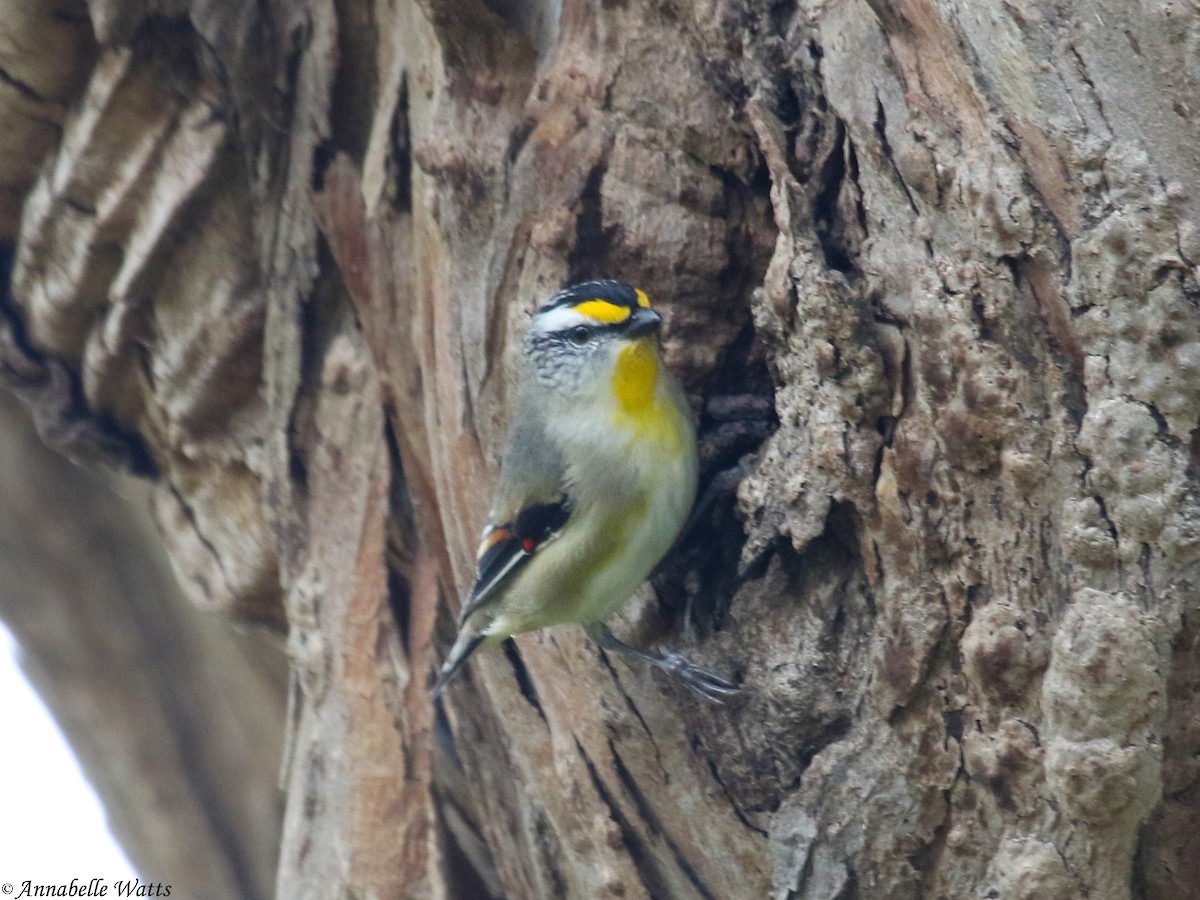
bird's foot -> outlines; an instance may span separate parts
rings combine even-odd
[[[691,662],[676,651],[660,646],[657,665],[661,670],[675,678],[704,699],[720,704],[724,703],[726,699],[740,693],[742,689],[737,685],[714,672]]]

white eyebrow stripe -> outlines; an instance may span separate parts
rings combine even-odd
[[[562,306],[535,315],[531,323],[531,330],[539,334],[546,334],[565,331],[578,325],[583,325],[591,327],[605,324],[595,319],[579,313],[574,307]]]

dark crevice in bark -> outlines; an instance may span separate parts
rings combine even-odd
[[[337,149],[348,154],[361,167],[369,140],[373,114],[378,105],[377,88],[380,80],[376,65],[376,23],[373,15],[374,5],[366,0],[334,0],[338,27],[338,69],[334,81],[329,107],[331,139]]]
[[[1177,227],[1175,246],[1177,252],[1181,260],[1189,267],[1194,269],[1197,265],[1198,261],[1189,256],[1187,251],[1185,250]],[[1189,288],[1189,285],[1197,285],[1196,279],[1183,279],[1182,289],[1186,298],[1194,305],[1200,297],[1197,296],[1197,290],[1195,286]]]
[[[554,830],[543,811],[539,809],[536,814],[535,828],[538,847],[546,864],[542,871],[547,875],[551,884],[551,897],[569,897],[569,891],[562,872],[563,856],[561,846]]]
[[[515,643],[511,638],[504,641],[502,645],[504,653],[514,672],[514,675],[521,693],[525,699],[545,722],[546,717],[533,683],[516,647]]]
[[[434,805],[440,822],[445,856],[444,869],[450,889],[448,896],[456,898],[475,898],[493,900],[504,895],[499,892],[500,884],[489,849],[477,826],[452,799],[440,797],[440,802]]]
[[[288,440],[288,467],[289,477],[296,490],[297,496],[306,496],[308,491],[308,471],[307,462],[296,441]]]
[[[177,505],[178,509],[191,526],[196,539],[215,563],[223,578],[228,583],[224,569],[224,560],[217,549],[205,535],[192,509],[186,499],[174,485],[168,481],[164,483]],[[202,588],[204,593],[211,596],[214,592],[212,586],[203,583]]]
[[[892,448],[897,427],[905,412],[912,408],[913,395],[915,390],[912,369],[912,356],[905,333],[905,324],[879,306],[879,298],[872,298],[872,304],[875,308],[874,316],[878,328],[887,327],[895,328],[901,348],[898,360],[894,352],[886,352],[887,342],[881,340],[881,347],[886,351],[881,353],[884,364],[884,374],[893,399],[898,393],[901,400],[900,409],[894,412],[890,409],[876,420],[875,427],[882,439],[874,455],[871,479],[871,485],[877,485],[881,476],[886,451]]]
[[[536,127],[536,121],[532,118],[527,118],[518,124],[511,134],[505,157],[506,165],[510,167],[514,165],[526,143]]]
[[[519,295],[519,274],[523,256],[523,249],[528,243],[532,230],[531,222],[523,220],[518,222],[509,238],[509,251],[499,281],[489,295],[486,314],[486,336],[484,350],[484,368],[474,391],[469,390],[464,393],[464,397],[484,396],[487,388],[505,355],[508,338],[506,327],[507,318],[504,312],[504,298]],[[474,438],[480,439],[472,421],[468,425]],[[506,181],[511,188],[511,179],[506,176]]]
[[[78,12],[65,8],[59,7],[50,12],[49,17],[53,21],[74,25],[84,25],[90,28],[92,24],[87,8],[84,2],[78,2]]]
[[[407,653],[410,649],[410,612],[411,590],[408,579],[391,566],[387,568],[387,601],[398,631],[401,643]]]
[[[950,788],[941,792],[941,801],[943,805],[942,818],[930,839],[922,842],[916,851],[908,856],[909,865],[919,874],[919,896],[936,896],[935,888],[939,872],[938,864],[946,848],[946,843],[950,828],[952,804]],[[957,778],[964,775],[959,754],[960,765]]]
[[[42,355],[33,345],[27,332],[22,311],[14,302],[11,293],[11,281],[16,249],[13,244],[2,244],[0,248],[0,378],[12,390],[44,384],[49,380]]]
[[[293,26],[283,43],[283,75],[281,84],[287,86],[280,96],[279,108],[287,116],[286,120],[280,123],[285,135],[289,134],[296,112],[296,99],[303,86],[300,79],[301,68],[313,42],[314,28],[311,16],[306,16],[302,24]],[[290,153],[288,142],[283,142],[284,153]],[[290,167],[285,165],[280,168],[281,173],[287,171]]]
[[[575,246],[568,258],[568,270],[571,281],[581,281],[608,276],[604,270],[612,243],[612,236],[603,226],[601,192],[601,186],[608,167],[601,162],[590,171],[580,197],[580,208],[577,214]]]
[[[1189,433],[1189,463],[1186,472],[1187,476],[1193,480],[1200,479],[1200,425]]]
[[[411,654],[410,635],[411,613],[411,585],[412,549],[409,544],[416,527],[411,498],[405,478],[399,445],[391,419],[384,417],[384,434],[391,470],[389,486],[386,556],[388,577],[387,598],[405,651]]]
[[[859,183],[860,172],[857,149],[853,141],[847,140],[846,145],[846,154],[847,176],[848,182],[855,187],[855,198],[854,209],[857,225],[863,236],[868,233],[868,222],[861,187]]]
[[[41,96],[31,85],[27,84],[15,76],[3,66],[0,66],[0,82],[6,84],[24,98],[35,103],[48,103],[45,97]]]
[[[670,774],[662,764],[662,755],[652,732],[638,708],[622,684],[619,676],[607,652],[597,647],[602,661],[612,677],[627,707],[640,724],[647,738],[654,750],[656,764],[663,773],[664,782],[669,783],[670,779]]]
[[[753,356],[755,336],[749,323],[734,341],[714,382],[720,387],[726,384],[750,387],[753,393],[710,396],[699,418],[700,468],[698,499],[685,531],[681,534],[674,550],[652,574],[652,581],[668,618],[686,610],[701,633],[722,629],[737,591],[744,581],[739,566],[746,535],[735,509],[736,487],[754,466],[754,455],[778,428],[773,393],[765,363]],[[690,582],[705,586],[701,592],[688,592]]]
[[[683,544],[669,556],[654,574],[652,580],[663,616],[671,620],[686,614],[687,620],[702,635],[721,630],[725,623],[733,600],[744,579],[738,574],[741,549],[747,538],[736,516],[734,495],[739,471],[734,471],[730,490],[705,513],[699,516]],[[700,591],[688,590],[692,582],[703,586]]]
[[[947,735],[957,741],[961,741],[963,735],[964,719],[964,709],[951,709],[943,712],[943,724],[946,731]]]
[[[1146,401],[1144,405],[1156,424],[1158,439],[1173,447],[1179,446],[1180,441],[1170,433],[1170,429],[1167,421],[1155,404]]]
[[[838,893],[831,898],[831,900],[857,900],[861,896],[859,891],[857,874],[849,859],[842,860],[845,867],[846,873],[846,880],[844,885]]]
[[[770,174],[765,163],[760,163],[746,181],[744,175],[719,166],[708,166],[709,171],[722,182],[723,216],[728,224],[725,230],[725,246],[727,261],[717,277],[718,291],[721,296],[728,297],[743,310],[749,325],[749,301],[754,288],[762,283],[777,233],[770,215]]]
[[[412,206],[412,142],[409,118],[409,87],[407,74],[401,80],[400,94],[394,111],[390,129],[392,153],[387,157],[393,187],[392,206],[396,211],[404,213],[411,212]]]
[[[786,535],[779,535],[766,544],[751,558],[740,562],[737,571],[738,583],[743,584],[761,579],[766,575],[772,559],[792,549],[791,541]]]
[[[663,840],[680,870],[702,896],[708,900],[716,900],[715,896],[701,878],[680,848],[671,838],[665,829],[621,758],[614,743],[610,739],[609,746],[614,765],[614,769],[627,795],[632,800],[640,818],[646,825],[648,834]]]
[[[577,738],[575,744],[579,755],[586,767],[595,790],[609,812],[609,816],[618,827],[624,845],[634,867],[651,897],[664,898],[672,896],[669,887],[659,874],[647,849],[643,846],[638,832],[627,819],[598,772],[595,764]]]
[[[846,243],[844,231],[839,222],[839,199],[847,173],[845,158],[846,134],[844,124],[836,120],[834,146],[826,156],[816,178],[817,189],[812,202],[815,235],[822,250],[826,267],[846,274],[855,271],[854,252]]]
[[[458,750],[457,742],[446,711],[443,697],[440,696],[433,701],[433,734],[435,745],[435,759],[439,757],[447,760],[457,773],[461,773],[464,769],[464,764]],[[435,791],[439,780],[435,773],[434,781]]]
[[[1114,522],[1109,514],[1104,496],[1096,492],[1093,497],[1097,504],[1102,518],[1113,541],[1114,551],[1119,545],[1119,537],[1117,529]],[[1085,485],[1086,483],[1086,472],[1085,474]]]
[[[978,336],[981,341],[992,342],[996,340],[992,324],[987,317],[983,298],[978,290],[973,290],[970,297],[971,309],[976,322]]]
[[[701,482],[712,478],[716,472],[734,466],[740,458],[759,449],[769,436],[777,430],[779,423],[775,408],[775,388],[752,323],[747,321],[725,351],[719,367],[715,370],[705,390],[705,402],[698,418]]]
[[[800,770],[782,793],[786,795],[798,788],[803,775],[817,755],[833,744],[842,740],[850,734],[852,726],[852,720],[849,713],[843,713],[820,727],[817,731],[808,736],[808,743],[796,754]]]
[[[1075,64],[1076,73],[1087,88],[1091,99],[1107,131],[1105,139],[1112,140],[1113,132],[1112,126],[1106,113],[1101,98],[1101,92],[1097,90],[1096,85],[1088,71],[1085,61],[1073,42],[1068,42],[1065,46],[1065,50],[1069,53]]]
[[[325,812],[322,787],[328,777],[326,757],[320,748],[314,748],[309,755],[301,807],[303,818],[308,822],[314,821]],[[312,848],[312,843],[310,838],[302,842],[299,847],[298,860],[302,865]]]
[[[84,217],[93,218],[97,216],[97,210],[95,206],[84,202],[78,198],[64,196],[60,199],[64,207],[73,211]]]
[[[1152,549],[1149,543],[1143,542],[1140,545],[1138,562],[1144,586],[1144,594],[1139,598],[1144,608],[1149,608],[1152,602],[1158,599],[1154,582],[1154,573],[1151,567]]]
[[[1042,745],[1039,731],[1035,724],[1024,719],[1018,718],[1017,720],[1030,734],[1033,740],[1033,745],[1040,748]]]
[[[769,832],[754,825],[742,811],[733,794],[725,784],[714,761],[710,757],[707,761],[709,770],[714,780],[722,790],[731,808],[738,819],[745,827],[764,837],[769,837]]]
[[[611,74],[604,87],[602,99],[599,104],[599,108],[603,111],[607,112],[611,112],[613,107],[613,94],[616,85],[620,79],[624,68],[623,62],[618,61],[612,70]]]
[[[476,396],[473,391],[467,390],[462,392],[462,399],[464,407],[462,417],[465,426],[470,427],[472,436],[477,442],[479,438],[472,425],[476,420],[476,410],[475,406]],[[472,383],[465,354],[458,359],[458,376],[464,386]],[[466,423],[473,423],[469,426]]]
[[[1075,827],[1072,825],[1062,846],[1056,841],[1051,841],[1050,845],[1059,859],[1063,867],[1079,890],[1078,896],[1086,896],[1082,887],[1087,883],[1084,879],[1076,866],[1071,863],[1064,850],[1064,846],[1069,846],[1075,840]]]
[[[887,718],[888,724],[897,728],[913,717],[920,717],[924,714],[916,708],[920,706],[918,695],[925,691],[931,690],[936,681],[935,674],[941,661],[958,655],[958,634],[952,626],[953,619],[950,614],[949,602],[944,589],[939,589],[941,604],[945,612],[945,619],[936,637],[926,645],[921,658],[917,662],[917,672],[911,684],[897,700]]]
[[[1064,313],[1062,322],[1054,313],[1051,299],[1039,295],[1035,279],[1031,277],[1033,261],[1025,257],[1001,256],[998,261],[1008,268],[1016,291],[1030,300],[1035,308],[1042,328],[1044,341],[1049,350],[1053,360],[1062,375],[1063,393],[1060,399],[1067,414],[1076,427],[1080,427],[1088,410],[1088,394],[1083,372],[1083,354],[1069,330],[1069,317]]]
[[[779,423],[770,398],[759,395],[747,394],[737,398],[724,395],[712,398],[715,403],[743,401],[748,410],[746,419],[723,420],[707,415],[702,416],[699,426],[699,443],[701,496],[706,485],[719,478],[723,473],[737,466],[740,459],[760,449],[762,445],[778,428]],[[712,409],[714,403],[706,404],[706,411]]]
[[[480,0],[485,7],[503,21],[505,25],[524,36],[537,48],[544,44],[547,39],[546,31],[554,26],[539,15],[553,8],[550,4],[529,3],[524,0]]]
[[[44,105],[42,111],[27,109],[20,114],[22,118],[51,130],[56,133],[56,141],[63,131],[62,117],[58,113],[58,108],[52,105]],[[11,190],[10,186],[6,186],[5,190]]]
[[[358,312],[351,299],[326,236],[318,232],[315,247],[319,270],[310,295],[301,298],[298,313],[300,320],[298,331],[300,342],[298,368],[299,383],[288,414],[285,444],[288,456],[289,486],[301,522],[307,517],[308,486],[308,455],[321,439],[314,432],[312,399],[320,394],[321,371],[330,336],[337,331],[338,320],[345,314],[351,317],[359,328]]]
[[[100,461],[133,475],[145,478],[158,478],[158,467],[140,434],[126,430],[106,415],[90,410],[78,373],[65,362],[35,348],[27,332],[22,311],[13,301],[10,293],[15,247],[0,244],[0,381],[20,399],[31,412],[39,437],[49,446],[76,460],[83,457],[91,461]]]
[[[324,190],[324,181],[326,172],[336,157],[336,143],[332,140],[326,140],[317,144],[313,152],[311,167],[310,187],[314,193],[319,194]]]
[[[982,584],[967,585],[966,594],[966,600],[961,615],[957,617],[960,628],[963,633],[969,627],[973,619],[975,610],[987,605],[991,601],[993,590],[992,585]],[[962,673],[961,654],[957,654],[952,661],[952,670],[957,674]]]
[[[921,214],[906,181],[897,166],[893,150],[887,135],[887,125],[886,110],[882,100],[876,94],[876,116],[874,122],[874,128],[876,136],[880,143],[880,150],[882,157],[888,164],[897,184],[901,188],[914,215]],[[932,246],[926,239],[925,244],[928,255],[932,258]]]
[[[311,181],[313,191],[319,193],[323,188],[325,171],[339,153],[346,153],[361,170],[370,132],[372,114],[377,102],[375,87],[378,80],[374,65],[375,51],[373,40],[362,38],[374,34],[373,28],[351,28],[356,12],[369,14],[368,5],[362,0],[333,0],[338,22],[337,36],[338,40],[337,69],[328,106],[329,134],[314,147]]]
[[[150,15],[140,23],[136,34],[131,37],[130,42],[136,58],[130,68],[130,72],[158,73],[162,92],[183,104],[193,103],[201,75],[199,50],[203,45],[201,37],[190,20],[182,16]]]

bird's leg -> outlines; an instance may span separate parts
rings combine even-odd
[[[712,702],[723,703],[726,698],[740,692],[740,687],[709,670],[692,663],[680,654],[667,648],[660,647],[658,655],[641,651],[621,641],[603,624],[596,623],[585,627],[586,634],[602,649],[613,651],[638,659],[674,677],[698,695]]]

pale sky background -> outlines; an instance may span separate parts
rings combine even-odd
[[[19,893],[21,881],[49,884],[68,884],[75,876],[85,883],[92,878],[103,878],[109,888],[108,896],[115,896],[114,880],[135,878],[136,872],[109,832],[103,808],[53,719],[21,671],[17,660],[18,646],[9,631],[0,624],[0,883],[12,883]]]

